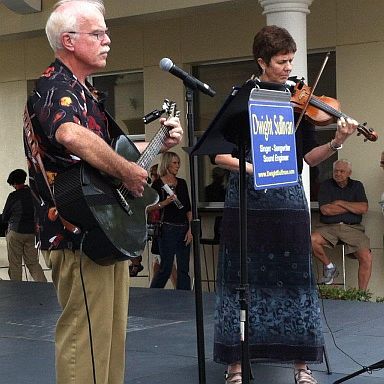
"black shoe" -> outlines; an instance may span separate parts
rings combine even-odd
[[[141,272],[144,268],[142,264],[131,264],[129,267],[129,271],[130,277],[135,277],[137,276],[139,272]]]

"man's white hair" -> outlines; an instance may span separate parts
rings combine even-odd
[[[54,5],[53,10],[47,21],[45,30],[49,42],[54,52],[63,48],[61,41],[61,35],[63,32],[76,31],[79,23],[79,19],[85,14],[86,16],[89,7],[93,7],[97,10],[104,16],[105,14],[105,9],[103,0],[60,0]],[[71,3],[75,3],[73,7],[67,6]]]
[[[340,159],[336,160],[333,164],[333,169],[335,169],[335,166],[340,163],[345,164],[348,166],[349,171],[352,171],[352,163],[346,159]]]

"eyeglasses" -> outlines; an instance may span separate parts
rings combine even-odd
[[[84,34],[96,37],[98,39],[96,40],[102,41],[104,40],[106,36],[110,36],[110,32],[109,30],[105,30],[105,31],[86,32],[82,32],[72,31],[67,32],[67,33],[80,34]]]

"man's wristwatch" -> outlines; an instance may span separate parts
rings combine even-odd
[[[332,142],[334,141],[332,139],[329,143],[329,148],[333,151],[335,152],[341,149],[342,149],[343,145],[341,144],[336,145]]]

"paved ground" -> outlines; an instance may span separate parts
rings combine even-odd
[[[194,308],[195,304],[193,292],[182,292],[171,290],[158,290],[134,287],[131,291],[130,312],[127,348],[127,367],[126,384],[199,384]],[[54,384],[54,333],[55,323],[60,312],[52,284],[46,283],[0,281],[0,384]],[[324,330],[332,374],[327,374],[325,364],[311,367],[320,383],[329,384],[368,365],[381,361],[384,357],[384,304],[335,301],[325,300],[324,305]],[[204,294],[204,320],[206,365],[206,384],[224,384],[223,376],[224,366],[215,364],[212,360],[213,316],[213,294]],[[292,367],[283,365],[259,363],[253,365],[254,383],[273,384],[294,384]],[[351,384],[382,384],[384,380],[384,370],[376,370],[370,374],[365,373],[347,381]],[[326,322],[332,331],[332,336]],[[355,363],[352,358],[360,364]]]

